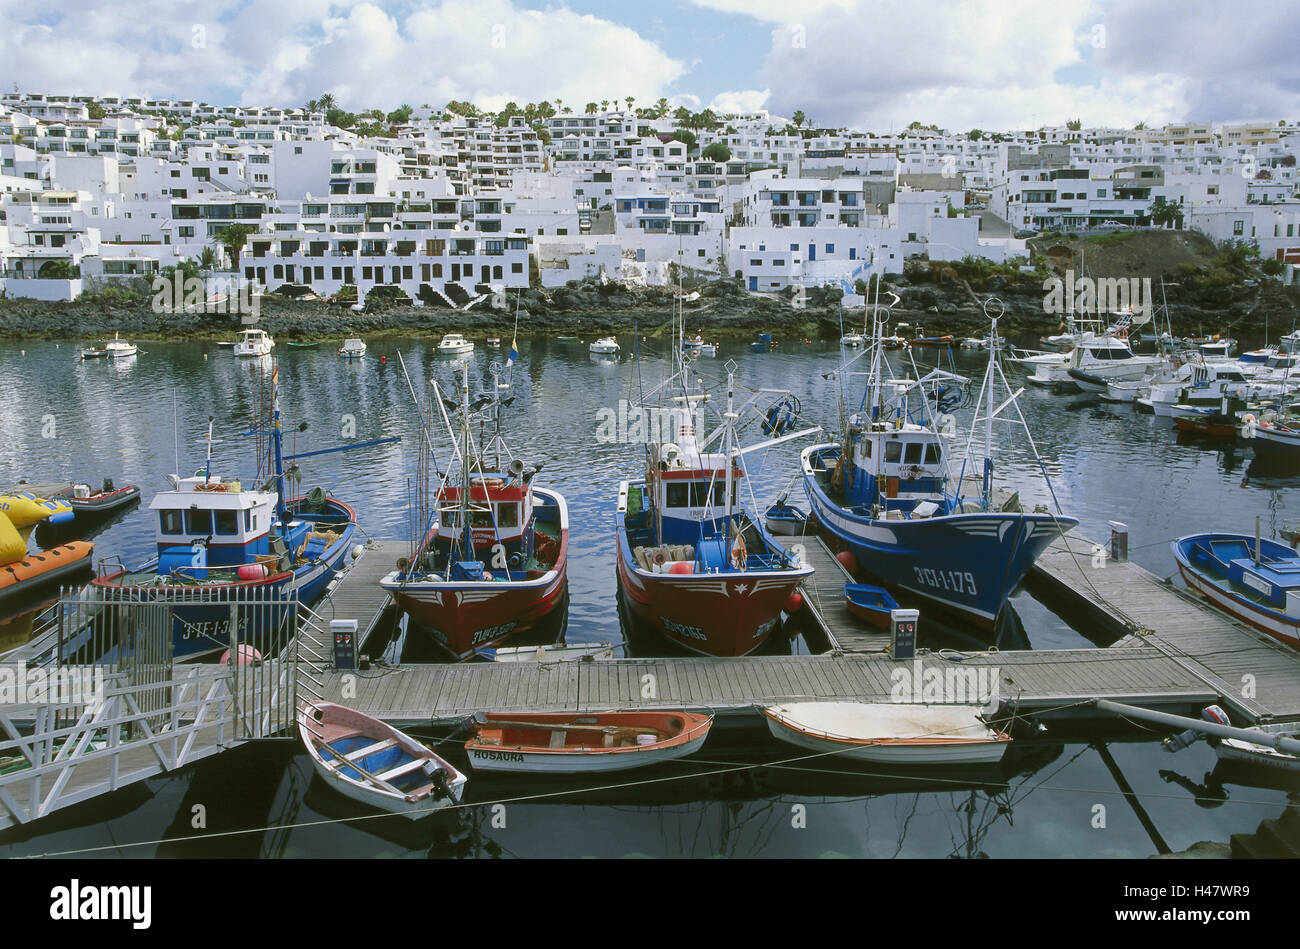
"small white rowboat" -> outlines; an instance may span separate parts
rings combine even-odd
[[[415,820],[460,800],[467,777],[427,747],[385,723],[348,707],[320,701],[304,705],[298,715],[299,734],[318,774],[341,794],[374,808]]]
[[[992,763],[1000,761],[1011,741],[1010,736],[988,725],[981,716],[982,707],[967,705],[876,704],[852,702],[806,702],[766,707],[764,712],[769,729],[776,738],[818,752],[836,752],[853,759],[908,764],[955,764]]]

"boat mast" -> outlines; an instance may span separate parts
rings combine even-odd
[[[470,455],[471,447],[471,435],[468,378],[468,361],[462,363],[462,377],[460,381],[463,430],[461,508],[461,527],[467,559],[473,559],[473,541],[470,523],[471,461]]]

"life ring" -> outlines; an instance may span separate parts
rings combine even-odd
[[[745,570],[747,561],[747,550],[743,535],[737,534],[731,549],[731,561],[734,569]]]

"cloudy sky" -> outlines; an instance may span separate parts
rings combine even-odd
[[[732,110],[763,107],[786,117],[799,108],[818,124],[888,131],[915,120],[955,130],[1031,127],[1081,118],[1085,125],[1126,125],[1184,120],[1300,119],[1300,56],[1295,55],[1295,7],[1275,0],[968,0],[607,0],[360,0],[67,0],[51,4],[0,0],[0,89],[192,98],[217,104],[298,105],[327,91],[352,110],[468,99],[484,107],[557,98],[580,112],[587,101],[631,97],[641,106],[666,96],[676,104]]]

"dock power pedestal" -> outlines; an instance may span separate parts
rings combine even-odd
[[[330,630],[333,640],[334,666],[336,670],[355,670],[357,666],[357,640],[358,622],[354,620],[330,620]]]
[[[898,608],[890,611],[891,641],[891,657],[896,660],[913,658],[915,654],[919,610]]]

